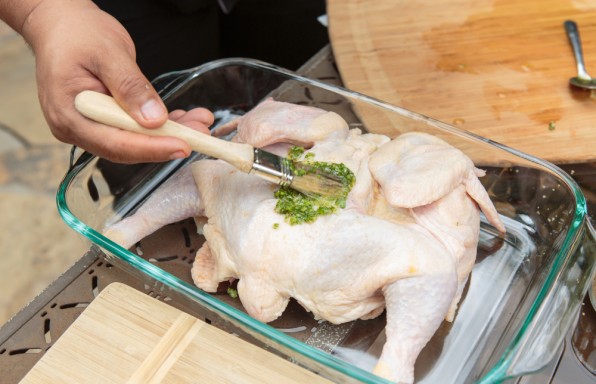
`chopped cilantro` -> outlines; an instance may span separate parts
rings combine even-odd
[[[237,290],[231,287],[228,287],[227,289],[227,293],[230,297],[234,299],[238,298],[238,294]]]
[[[281,187],[273,194],[278,200],[274,211],[285,216],[285,221],[292,225],[314,222],[318,216],[330,214],[336,212],[338,208],[342,209],[346,207],[347,196],[355,182],[355,177],[352,171],[342,163],[331,163],[312,161],[315,155],[312,153],[307,153],[304,157],[304,161],[300,162],[298,167],[294,168],[294,175],[301,176],[307,174],[320,172],[320,173],[333,175],[339,179],[344,187],[342,193],[338,196],[308,196],[290,188],[286,187]],[[289,149],[288,159],[293,160],[298,160],[304,153],[304,148],[295,146]]]
[[[290,160],[297,160],[301,157],[305,150],[304,148],[297,146],[292,146],[289,150],[287,158]]]

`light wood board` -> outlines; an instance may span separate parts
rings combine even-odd
[[[596,160],[596,94],[569,86],[568,79],[576,74],[576,64],[562,23],[567,19],[574,19],[578,24],[583,45],[587,70],[596,76],[596,0],[464,0],[442,1],[414,0],[328,0],[327,7],[331,45],[343,83],[348,88],[442,121],[533,155],[557,163],[582,162]]]
[[[27,384],[52,383],[143,383],[301,383],[329,384],[329,381],[288,361],[201,321],[168,305],[120,283],[111,283],[98,296],[24,378],[20,383]]]

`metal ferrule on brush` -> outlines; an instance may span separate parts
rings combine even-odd
[[[291,164],[291,162],[287,159],[256,148],[254,150],[254,160],[250,174],[254,174],[264,179],[268,180],[281,186],[290,186],[293,180],[293,174]]]

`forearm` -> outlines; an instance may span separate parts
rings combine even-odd
[[[19,33],[22,33],[23,26],[28,16],[43,0],[0,0],[0,18],[12,28]]]
[[[77,12],[90,9],[97,9],[97,6],[90,0],[0,0],[0,19],[7,23],[13,29],[23,36],[28,43],[33,46],[38,37],[43,35],[48,27],[48,20],[59,20],[60,16],[71,13],[73,11]]]

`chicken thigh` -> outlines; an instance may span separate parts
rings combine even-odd
[[[381,135],[365,134],[356,129],[350,130],[339,115],[314,108],[267,100],[224,129],[238,128],[237,140],[278,152],[284,150],[280,143],[302,143],[317,161],[343,163],[356,174],[356,182],[348,197],[346,208],[308,224],[290,225],[275,210],[274,185],[246,174],[219,160],[200,160],[188,166],[163,185],[133,214],[107,229],[106,236],[127,247],[166,224],[195,216],[206,241],[197,254],[191,271],[195,285],[212,293],[221,281],[238,278],[238,294],[248,314],[262,322],[270,322],[282,314],[290,298],[294,298],[316,317],[337,324],[376,317],[386,310],[386,344],[373,372],[396,383],[413,383],[415,359],[444,319],[452,321],[467,278],[474,264],[479,232],[479,206],[496,229],[505,230],[479,178],[482,174],[463,153],[438,138],[422,133],[406,133],[393,140]]]

